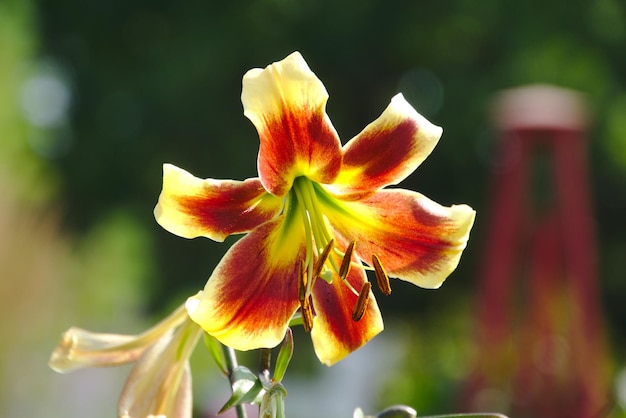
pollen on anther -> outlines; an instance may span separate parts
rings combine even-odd
[[[320,274],[323,268],[323,267],[327,260],[330,252],[334,245],[334,239],[331,239],[325,247],[323,251],[318,258],[317,262],[315,264],[313,274],[313,280],[315,280]]]
[[[301,313],[303,321],[303,327],[306,332],[311,332],[313,325],[313,314],[311,305],[308,297],[306,297],[300,302],[301,308]]]
[[[363,316],[367,307],[368,302],[371,288],[371,283],[367,281],[363,283],[363,284],[359,293],[358,298],[353,310],[352,315],[352,319],[356,322],[360,320]]]
[[[349,245],[346,250],[340,267],[339,274],[340,278],[344,281],[349,273],[351,265],[352,255],[356,241],[352,241]]]
[[[382,265],[378,257],[374,254],[372,257],[372,262],[374,269],[375,274],[378,287],[384,295],[390,295],[392,291],[390,285],[389,278]]]

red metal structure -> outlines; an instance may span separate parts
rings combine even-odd
[[[490,212],[485,215],[489,222],[478,285],[478,357],[477,368],[469,383],[465,401],[468,408],[507,411],[512,417],[579,418],[600,417],[602,409],[608,402],[605,366],[605,353],[596,264],[596,250],[586,156],[586,138],[587,116],[582,96],[575,92],[550,86],[536,85],[503,92],[495,102],[495,122],[501,137],[499,158],[495,172]]]

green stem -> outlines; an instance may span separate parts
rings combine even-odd
[[[238,364],[236,356],[235,350],[230,347],[223,345],[225,361],[231,386],[234,382],[234,371]],[[237,416],[237,418],[248,418],[244,408],[244,405],[238,403],[235,407]]]
[[[281,395],[278,402],[277,401],[277,406],[276,417],[279,418],[284,418],[286,417],[285,412],[284,397]]]
[[[269,372],[269,370],[271,366],[271,349],[266,348],[262,348],[261,350],[260,348],[260,360],[259,365],[260,371],[261,373],[267,371]]]

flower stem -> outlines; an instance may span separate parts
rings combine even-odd
[[[260,348],[260,373],[264,373],[265,372],[269,373],[269,370],[271,366],[271,349],[266,348],[262,348],[261,350]]]
[[[231,386],[234,382],[234,371],[238,364],[236,356],[235,350],[230,347],[223,345],[225,361]],[[238,403],[235,407],[237,416],[237,418],[248,418],[244,408],[244,405]]]

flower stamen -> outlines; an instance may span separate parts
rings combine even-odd
[[[311,284],[307,290],[308,294],[310,292],[315,280],[319,277],[325,264],[328,259],[330,252],[334,245],[334,239],[331,239],[326,246],[323,251],[318,258],[314,266]]]
[[[313,325],[313,312],[311,306],[308,295],[300,303],[301,307],[301,311],[303,322],[303,327],[306,332],[311,332]]]
[[[308,293],[307,284],[307,270],[306,266],[305,261],[301,260],[300,267],[300,273],[298,283],[298,297],[300,302],[302,303],[306,297]]]
[[[355,305],[352,313],[352,317],[353,321],[358,322],[364,315],[368,304],[371,287],[371,282],[367,281],[363,283],[363,284],[359,293],[357,301]]]
[[[377,255],[373,254],[372,257],[372,262],[376,278],[377,284],[379,288],[384,295],[391,295],[391,288],[389,278],[380,261]]]
[[[341,280],[345,280],[350,271],[352,255],[356,241],[352,241],[349,245],[346,250],[340,267],[339,274]]]

